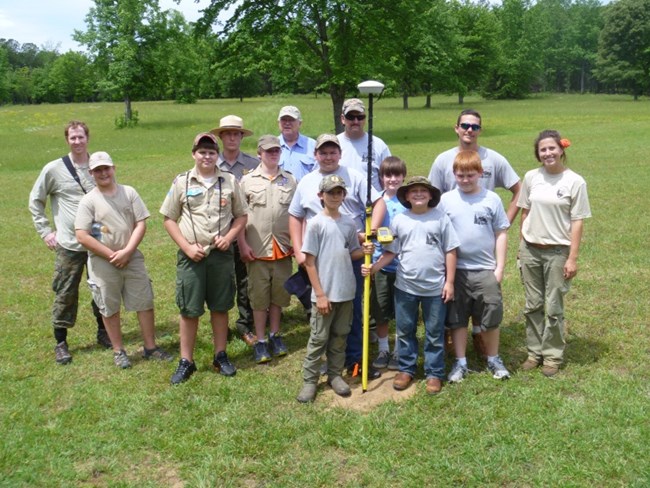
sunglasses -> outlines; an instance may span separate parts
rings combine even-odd
[[[481,125],[477,124],[461,123],[458,125],[464,130],[469,130],[470,128],[474,131],[477,131],[481,129]]]
[[[366,115],[364,114],[355,115],[353,114],[346,114],[344,115],[345,119],[352,121],[356,119],[358,121],[362,121],[366,119]]]

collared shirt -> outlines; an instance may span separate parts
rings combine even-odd
[[[29,207],[36,230],[42,239],[56,229],[58,245],[72,251],[86,251],[78,242],[75,235],[74,223],[79,203],[84,195],[84,191],[71,175],[61,158],[60,158],[45,165],[31,190],[29,198]],[[88,166],[79,166],[73,163],[82,185],[87,192],[95,187],[95,183],[88,170]],[[55,228],[53,228],[46,214],[45,210],[48,197],[50,198],[52,214]]]
[[[279,138],[282,150],[280,162],[280,167],[292,173],[296,180],[300,181],[304,176],[312,171],[316,165],[314,154],[316,141],[312,138],[299,134],[298,138],[294,145],[290,147],[286,143],[282,134],[280,134]]]
[[[357,139],[350,139],[344,131],[337,135],[342,152],[341,156],[340,165],[355,169],[367,176],[368,152],[368,133]],[[380,192],[383,190],[379,177],[379,168],[383,160],[391,155],[389,148],[381,139],[373,135],[372,143],[373,143],[372,154],[373,152],[371,181],[374,189]]]
[[[272,179],[262,174],[260,167],[245,175],[240,183],[249,208],[246,230],[246,240],[257,258],[273,257],[273,240],[277,242],[283,254],[287,255],[291,247],[291,241],[289,231],[289,215],[288,210],[297,185],[295,178],[287,171],[280,169],[277,175]]]
[[[242,176],[257,168],[260,162],[258,158],[252,156],[242,152],[240,152],[235,162],[231,165],[223,159],[222,154],[219,154],[217,165],[222,171],[227,171],[235,175],[235,177],[238,182],[241,180]]]
[[[248,214],[248,210],[243,193],[233,174],[216,168],[215,179],[211,184],[202,179],[195,167],[191,170],[177,176],[173,182],[160,210],[161,214],[179,223],[179,227],[186,240],[190,243],[198,242],[202,247],[212,243],[217,235],[224,235],[230,230],[232,219]]]

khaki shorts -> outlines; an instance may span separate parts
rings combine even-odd
[[[103,316],[111,317],[120,311],[122,300],[126,310],[139,312],[154,309],[153,288],[144,263],[144,257],[140,251],[136,250],[127,266],[121,269],[117,268],[104,259],[98,256],[90,256],[88,267],[89,278],[88,282],[94,300]]]
[[[248,275],[248,295],[252,310],[266,310],[272,304],[282,307],[287,307],[290,303],[290,295],[283,286],[292,273],[292,261],[290,256],[282,259],[273,261],[257,260],[247,263]]]

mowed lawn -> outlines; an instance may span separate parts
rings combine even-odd
[[[192,166],[190,154],[194,134],[217,126],[227,113],[240,115],[256,135],[245,140],[243,150],[254,153],[257,135],[276,133],[278,108],[287,104],[298,104],[304,116],[303,131],[313,137],[333,130],[328,97],[272,97],[240,101],[202,101],[194,105],[136,103],[141,123],[134,130],[115,130],[113,121],[122,111],[122,104],[0,106],[0,174],[2,179],[0,249],[0,486],[311,487],[312,486],[422,487],[422,486],[569,487],[650,486],[650,105],[647,99],[635,102],[628,96],[541,95],[524,101],[488,101],[468,96],[463,107],[457,105],[455,97],[434,97],[432,109],[423,109],[424,98],[411,98],[409,111],[401,108],[401,98],[375,101],[374,132],[408,163],[409,174],[427,175],[434,156],[457,143],[452,129],[461,108],[476,107],[484,115],[481,143],[504,154],[521,176],[535,165],[532,143],[540,129],[555,128],[572,141],[567,163],[587,180],[593,217],[586,222],[578,273],[567,299],[567,367],[553,380],[537,372],[523,373],[517,367],[526,357],[522,310],[525,299],[515,263],[519,221],[509,234],[509,258],[504,286],[505,315],[500,353],[513,374],[508,382],[496,382],[487,373],[472,374],[461,385],[446,386],[436,398],[425,394],[422,384],[407,401],[386,401],[366,410],[334,406],[324,386],[314,405],[300,405],[294,399],[301,385],[301,365],[310,328],[297,301],[283,314],[290,356],[260,367],[252,361],[251,352],[238,338],[229,343],[229,354],[239,370],[235,379],[213,374],[211,332],[205,317],[200,327],[195,359],[199,370],[188,383],[175,387],[168,385],[175,364],[149,363],[139,359],[141,340],[134,314],[124,314],[123,330],[133,369],[117,371],[110,353],[96,346],[87,286],[82,286],[79,324],[68,335],[74,362],[64,368],[55,364],[51,323],[53,255],[36,235],[27,209],[28,193],[42,166],[67,151],[62,128],[71,119],[85,120],[91,128],[90,150],[108,150],[117,165],[117,181],[136,187],[152,214],[142,246],[156,294],[157,334],[161,345],[178,354],[177,309],[174,300],[176,247],[164,231],[158,210],[174,176]],[[483,367],[470,356],[470,363],[476,370]]]

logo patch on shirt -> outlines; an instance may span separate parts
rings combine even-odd
[[[427,234],[426,243],[428,245],[433,246],[437,246],[439,241],[438,240],[434,234]]]
[[[477,225],[488,225],[489,220],[487,216],[483,213],[476,212],[474,218],[474,224]]]
[[[201,188],[195,187],[197,188],[189,188],[187,191],[187,195],[188,197],[192,196],[196,196],[202,194],[204,190]]]

